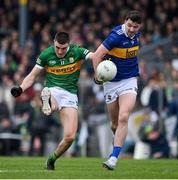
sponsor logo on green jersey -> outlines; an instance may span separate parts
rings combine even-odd
[[[46,67],[46,71],[49,73],[55,74],[58,75],[62,75],[71,74],[77,71],[78,70],[80,70],[81,65],[81,61],[78,61],[78,62],[71,64],[63,66],[51,67]]]

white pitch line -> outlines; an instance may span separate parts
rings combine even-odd
[[[21,172],[45,172],[45,170],[7,170],[3,169],[5,170],[0,170],[0,173],[8,173]]]

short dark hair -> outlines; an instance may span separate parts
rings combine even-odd
[[[131,11],[127,14],[126,19],[127,21],[128,19],[132,20],[132,21],[137,23],[140,24],[142,23],[142,17],[141,12],[134,10],[135,11]]]
[[[68,43],[70,42],[70,38],[68,33],[64,32],[59,32],[57,33],[56,34],[54,40],[58,42],[59,44],[63,44]]]

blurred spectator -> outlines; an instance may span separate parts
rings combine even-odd
[[[4,101],[2,102],[0,102],[0,108],[1,106],[0,111],[0,119],[7,118],[9,118],[10,113],[7,105]]]
[[[9,113],[9,115],[13,115],[14,111],[13,113],[14,104],[14,100],[10,93],[10,90],[13,84],[13,81],[8,74],[3,74],[2,77],[2,86],[0,86],[0,102],[2,102],[6,103]]]
[[[149,104],[148,105],[151,110],[156,112],[157,114],[161,116],[164,111],[166,110],[167,104],[167,99],[165,91],[166,83],[165,79],[163,74],[159,72],[159,71],[156,67],[152,70],[152,74],[150,79],[148,83],[148,86],[150,86],[152,91],[151,92],[149,100]]]
[[[174,70],[172,72],[172,76],[174,80],[173,83],[174,81],[172,92],[172,99],[169,103],[168,110],[168,116],[175,115],[177,120],[176,123],[173,134],[173,137],[172,138],[177,140],[177,144],[178,142],[178,71]],[[177,148],[177,153],[178,151],[178,146]]]
[[[11,121],[8,117],[4,117],[0,119],[0,155],[9,155],[16,154],[16,156],[19,152],[20,146],[20,140],[15,138],[16,137],[14,136],[19,134],[18,129],[16,129],[13,125]],[[15,133],[17,134],[14,134]]]
[[[141,124],[141,126],[139,132],[140,139],[144,142],[149,144],[150,146],[151,154],[151,158],[157,158],[155,159],[162,158],[168,158],[169,156],[169,146],[167,140],[163,131],[161,131],[159,126],[158,121],[153,123],[153,122],[150,121],[150,119],[146,120]],[[149,116],[148,117],[149,119]]]

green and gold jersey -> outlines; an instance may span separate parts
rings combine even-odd
[[[79,46],[75,44],[70,44],[69,49],[64,57],[62,58],[57,57],[56,53],[55,52],[54,46],[51,46],[43,51],[41,53],[39,57],[36,62],[38,66],[44,67],[46,71],[46,75],[45,86],[48,87],[58,87],[66,90],[72,93],[76,94],[78,90],[78,86],[77,83],[79,78],[81,65],[82,60],[85,59],[86,55],[90,52],[88,50]]]

